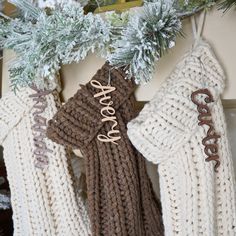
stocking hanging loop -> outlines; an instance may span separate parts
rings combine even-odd
[[[198,44],[201,38],[202,33],[205,21],[206,11],[204,10],[200,15],[199,20],[197,25],[196,26],[196,21],[195,16],[192,16],[191,19],[192,28],[194,39],[194,47]]]

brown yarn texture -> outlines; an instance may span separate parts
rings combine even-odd
[[[118,144],[100,142],[97,138],[98,133],[105,134],[111,129],[111,122],[106,122],[102,123],[100,111],[102,107],[99,102],[99,98],[94,98],[93,95],[101,91],[94,88],[89,83],[84,86],[61,108],[50,122],[47,131],[47,136],[54,141],[60,144],[75,148],[79,148],[85,157],[89,212],[91,222],[93,235],[98,236],[143,236],[147,235],[154,236],[164,235],[163,230],[162,218],[160,204],[155,195],[149,178],[147,174],[144,158],[132,145],[128,138],[127,133],[126,124],[135,117],[136,113],[134,107],[135,102],[134,93],[135,84],[132,81],[124,79],[125,73],[121,70],[113,69],[106,63],[96,74],[93,78],[98,81],[103,85],[107,85],[110,69],[111,83],[117,89],[110,94],[116,114],[118,126],[115,128],[120,130],[121,139],[117,141]]]

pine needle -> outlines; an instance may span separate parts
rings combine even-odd
[[[225,0],[225,1],[219,4],[219,9],[224,11],[225,12],[232,8],[232,7],[236,7],[236,0]]]

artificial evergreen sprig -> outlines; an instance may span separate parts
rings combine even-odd
[[[122,32],[121,38],[116,41],[113,46],[115,50],[108,59],[111,64],[115,66],[126,66],[127,70],[126,71],[128,79],[129,78],[134,76],[137,83],[146,82],[150,80],[154,70],[155,63],[167,50],[175,45],[175,40],[181,29],[181,23],[172,4],[168,1],[161,0],[156,2],[150,2],[144,5],[142,11],[136,13],[130,17],[127,27]]]
[[[233,7],[236,7],[236,0],[226,0],[224,1],[219,4],[219,8],[222,10],[224,10],[224,12],[228,10]]]
[[[121,39],[121,34],[123,30],[127,25],[129,21],[129,12],[123,12],[119,14],[120,13],[111,12],[107,12],[109,13],[106,13],[105,17],[109,25],[110,35],[110,40],[105,48],[105,53],[104,51],[103,55],[106,59],[108,57],[110,53],[112,53],[115,49],[113,43],[120,39]]]
[[[216,2],[218,0],[175,0],[174,2],[174,6],[177,11],[178,15],[181,19],[188,17],[197,13],[202,10],[212,7]]]
[[[34,19],[34,22],[28,21],[24,19],[13,19],[9,21],[0,20],[0,46],[6,48],[12,49],[16,52],[18,57],[11,66],[10,70],[13,86],[25,86],[34,83],[44,88],[47,84],[51,85],[50,81],[53,81],[55,73],[59,70],[62,64],[69,64],[73,62],[78,62],[84,59],[90,51],[101,50],[110,39],[109,25],[100,16],[89,13],[85,15],[82,7],[77,3],[71,3],[55,9],[51,10],[48,16],[45,11],[36,8],[26,0],[11,0],[18,6],[29,16]]]
[[[33,3],[40,8],[55,8],[57,6],[65,3],[78,2],[83,6],[87,5],[88,4],[88,0],[32,0]]]
[[[8,2],[12,3],[14,5],[24,13],[24,17],[29,20],[32,19],[37,20],[38,16],[39,17],[42,12],[42,10],[34,6],[30,1],[26,0],[8,0]]]

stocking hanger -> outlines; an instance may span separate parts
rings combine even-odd
[[[198,44],[201,39],[202,33],[204,26],[205,22],[206,12],[204,9],[203,11],[200,15],[198,23],[198,25],[196,25],[196,20],[194,15],[192,16],[191,17],[191,21],[193,34],[195,42],[194,43],[193,47],[194,47]]]
[[[207,11],[203,10],[200,15],[199,18],[198,24],[196,24],[196,19],[194,15],[190,17],[191,21],[192,28],[194,40],[193,49],[202,41],[202,34],[205,22],[206,12]],[[205,72],[206,72],[204,64],[200,58],[198,58],[201,68],[201,76],[204,76]],[[205,83],[203,82],[202,86],[205,87]],[[205,79],[201,80],[204,81],[204,80]]]

